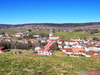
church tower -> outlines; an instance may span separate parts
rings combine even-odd
[[[49,36],[53,36],[53,35],[52,31],[49,35]]]

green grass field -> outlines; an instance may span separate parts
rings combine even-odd
[[[56,35],[60,36],[61,39],[65,39],[78,38],[87,38],[87,39],[96,37],[100,38],[100,33],[92,34],[90,34],[86,32],[55,32],[54,35]],[[35,34],[46,33],[48,34],[52,31],[40,30],[33,30],[30,32],[28,32],[28,29],[0,29],[0,33],[4,32],[5,33],[12,33],[13,34],[19,32],[27,33],[31,33]]]
[[[20,55],[13,54],[13,51],[10,52],[8,52],[0,54],[0,75],[35,75],[37,72],[37,75],[39,75],[41,72],[41,75],[70,75],[68,74],[73,75],[80,75],[80,71],[98,70],[100,70],[100,58],[96,57],[91,58],[81,57],[71,57],[65,56],[67,55],[62,52],[58,51],[57,50],[53,56],[38,56],[28,55],[18,54]],[[27,53],[32,51],[33,50],[30,50],[26,51],[22,51],[22,53]]]
[[[4,32],[5,33],[12,33],[12,34],[20,32],[26,33],[32,33],[36,34],[43,33],[50,33],[50,31],[42,30],[33,30],[30,32],[27,30],[29,29],[0,29],[0,33]]]

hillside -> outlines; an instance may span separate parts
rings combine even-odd
[[[70,57],[66,56],[63,52],[59,51],[56,51],[54,55],[52,56],[41,56],[27,55],[23,55],[25,53],[32,52],[32,50],[24,51],[22,51],[23,54],[18,54],[20,55],[14,54],[13,55],[14,49],[13,51],[0,54],[0,75],[19,75],[17,74],[24,75],[68,75],[66,74],[71,75],[80,75],[80,71],[85,71],[96,70],[100,70],[100,58],[98,57],[94,58],[96,57],[92,58],[91,56],[91,58],[81,57]]]
[[[12,28],[16,28],[21,29],[19,28],[24,29],[29,29],[42,30],[56,30],[57,31],[66,30],[70,31],[68,30],[74,30],[81,29],[86,31],[87,29],[87,31],[95,29],[98,29],[100,32],[100,22],[92,22],[88,23],[63,23],[61,24],[57,23],[59,24],[55,23],[36,23],[22,24],[13,25],[9,24],[0,24],[0,28],[3,29]]]

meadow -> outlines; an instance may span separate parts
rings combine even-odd
[[[100,38],[100,33],[92,34],[91,34],[87,32],[56,32],[52,34],[60,36],[61,39],[70,39],[74,38],[72,39],[79,38],[83,38],[84,40],[84,38],[88,39],[91,38],[91,39],[95,37]],[[9,33],[14,34],[19,32],[26,33],[35,34],[46,33],[48,34],[52,31],[40,30],[32,30],[32,28],[30,33],[28,30],[29,29],[0,29],[0,35],[3,31],[5,33]]]
[[[100,58],[96,57],[87,58],[85,57],[71,57],[65,56],[67,55],[62,52],[60,51],[55,51],[55,54],[51,56],[42,56],[26,55],[22,55],[25,53],[32,52],[32,50],[22,51],[22,54],[14,54],[12,53],[16,50],[13,50],[13,51],[0,54],[0,75],[40,75],[38,74],[43,75],[80,75],[80,71],[85,71],[96,70],[100,70]]]

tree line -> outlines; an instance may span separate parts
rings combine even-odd
[[[44,42],[43,44],[40,40],[37,42],[31,43],[29,40],[28,43],[17,42],[16,40],[16,42],[14,41],[9,42],[5,41],[1,41],[0,43],[0,47],[1,46],[5,47],[5,49],[33,49],[33,51],[36,46],[41,46],[39,47],[44,48],[44,46],[46,46],[48,42]],[[58,43],[56,41],[50,48],[50,50],[58,50],[59,48],[58,47]]]

